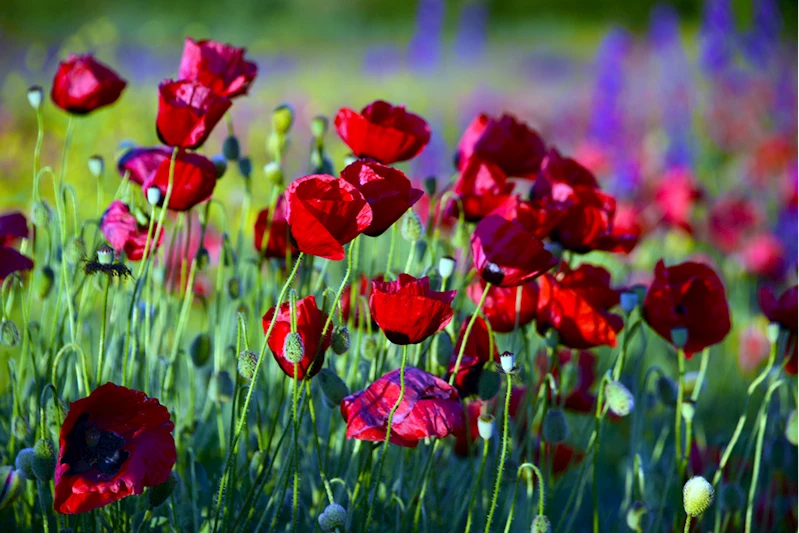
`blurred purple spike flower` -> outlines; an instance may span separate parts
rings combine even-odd
[[[611,146],[622,137],[622,112],[619,99],[625,83],[625,74],[624,63],[630,47],[630,37],[624,30],[614,29],[607,34],[600,45],[595,61],[596,80],[593,96],[593,111],[590,130],[591,136],[595,139]]]
[[[420,0],[416,20],[416,31],[408,46],[408,65],[417,70],[431,72],[438,66],[441,54],[442,32],[445,10],[445,5],[443,0]]]
[[[796,56],[794,55],[792,59],[788,60],[790,64],[778,70],[778,78],[776,84],[776,92],[773,113],[776,127],[781,131],[795,134],[797,109],[797,73],[794,64]]]
[[[736,38],[736,28],[729,0],[708,0],[705,5],[701,30],[701,63],[703,67],[710,74],[717,74],[727,69],[730,65],[733,54],[733,43]]]
[[[443,122],[439,116],[429,121],[431,128],[431,135],[429,143],[423,151],[411,161],[411,176],[421,179],[431,176],[437,176],[440,185],[448,182],[451,165],[451,152],[440,132],[443,131]]]
[[[455,39],[455,51],[457,56],[461,61],[466,62],[473,61],[479,58],[484,52],[486,37],[487,8],[478,0],[465,4],[461,10],[458,29]]]
[[[366,74],[381,76],[391,74],[397,71],[401,65],[401,52],[395,47],[391,45],[380,45],[370,47],[366,50],[363,60],[363,69]]]
[[[779,45],[779,36],[782,25],[782,18],[776,0],[754,0],[753,26],[744,38],[744,51],[753,66],[764,68],[771,64],[775,50]]]

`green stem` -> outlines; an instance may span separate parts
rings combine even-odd
[[[512,374],[507,374],[506,394],[504,407],[503,420],[503,432],[501,444],[501,451],[500,458],[497,469],[497,473],[494,486],[492,498],[486,523],[484,533],[489,533],[498,501],[502,478],[506,457],[508,444],[509,422],[509,413],[512,388]],[[485,295],[490,284],[487,284],[486,290],[481,301],[485,299]]]
[[[684,381],[685,373],[685,352],[681,347],[678,351],[678,395],[675,407],[675,446],[676,464],[678,465],[679,479],[682,481],[684,477],[683,448],[682,441],[682,405],[684,397],[684,391],[685,385]]]
[[[298,378],[299,366],[296,362],[293,369],[293,390],[292,413],[292,417],[294,429],[294,454],[293,491],[293,507],[292,530],[293,533],[297,532],[298,512],[299,482],[299,429],[300,421],[297,412],[297,407],[299,384]],[[292,329],[296,332],[296,324]]]
[[[684,529],[684,533],[688,533],[690,532],[691,524],[691,516],[689,515],[690,516],[686,516],[686,519]]]
[[[488,454],[489,444],[489,440],[484,440],[483,452],[477,476],[468,504],[468,511],[466,525],[464,530],[466,533],[470,532],[473,515],[475,498],[480,487],[480,484],[486,463]]]
[[[509,533],[514,513],[517,492],[522,473],[525,468],[532,469],[537,477],[539,489],[538,508],[538,515],[542,516],[545,515],[545,503],[546,497],[543,477],[540,470],[533,463],[524,463],[517,469],[517,479],[511,504],[510,512],[505,525],[504,533]]]
[[[487,283],[476,309],[470,320],[464,333],[464,336],[460,346],[453,371],[449,379],[449,385],[453,385],[457,375],[458,374],[469,336],[474,325],[486,300],[489,291],[491,287],[491,283]]]
[[[102,313],[100,337],[99,344],[98,361],[95,384],[99,386],[102,378],[103,364],[104,360],[107,319],[107,309],[109,289],[111,282],[110,278],[107,278],[104,290],[103,299]]]

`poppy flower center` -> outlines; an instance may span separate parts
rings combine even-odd
[[[110,431],[104,431],[89,423],[89,415],[85,412],[79,418],[67,437],[67,441],[61,463],[70,465],[66,475],[74,475],[83,474],[94,470],[98,473],[112,476],[116,475],[122,465],[130,455],[128,451],[120,449],[125,445],[125,439]]]
[[[501,269],[498,265],[492,262],[489,262],[485,264],[482,272],[482,276],[485,281],[494,285],[500,285],[504,278],[504,274]]]
[[[681,316],[683,316],[687,315],[687,310],[684,305],[680,303],[680,304],[676,305],[674,309],[675,313]]]

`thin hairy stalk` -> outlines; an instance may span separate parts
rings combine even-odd
[[[501,450],[493,492],[486,523],[484,533],[490,533],[494,514],[497,506],[508,446],[509,420],[509,414],[512,389],[512,374],[508,373],[507,375],[506,393],[503,414],[503,429],[502,440],[500,446]],[[488,290],[489,283],[486,288]],[[484,297],[486,293],[484,290]]]
[[[449,385],[453,385],[460,368],[460,367],[470,334],[473,327],[487,298],[488,293],[492,285],[486,282],[486,286],[478,303],[477,307],[470,320],[464,333],[464,336],[460,346],[452,374],[450,376],[449,381]]]

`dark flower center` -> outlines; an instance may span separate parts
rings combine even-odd
[[[494,285],[500,285],[504,278],[504,274],[501,269],[498,265],[492,262],[487,262],[483,268],[482,273],[482,277],[485,281]]]
[[[684,305],[681,303],[677,305],[676,305],[674,309],[675,313],[681,316],[683,316],[687,315],[687,310]]]
[[[95,469],[98,473],[114,476],[130,455],[128,451],[119,449],[125,445],[125,440],[114,432],[100,430],[89,422],[89,415],[85,413],[80,416],[67,437],[67,441],[61,463],[70,465],[66,475],[76,475],[85,473]]]

